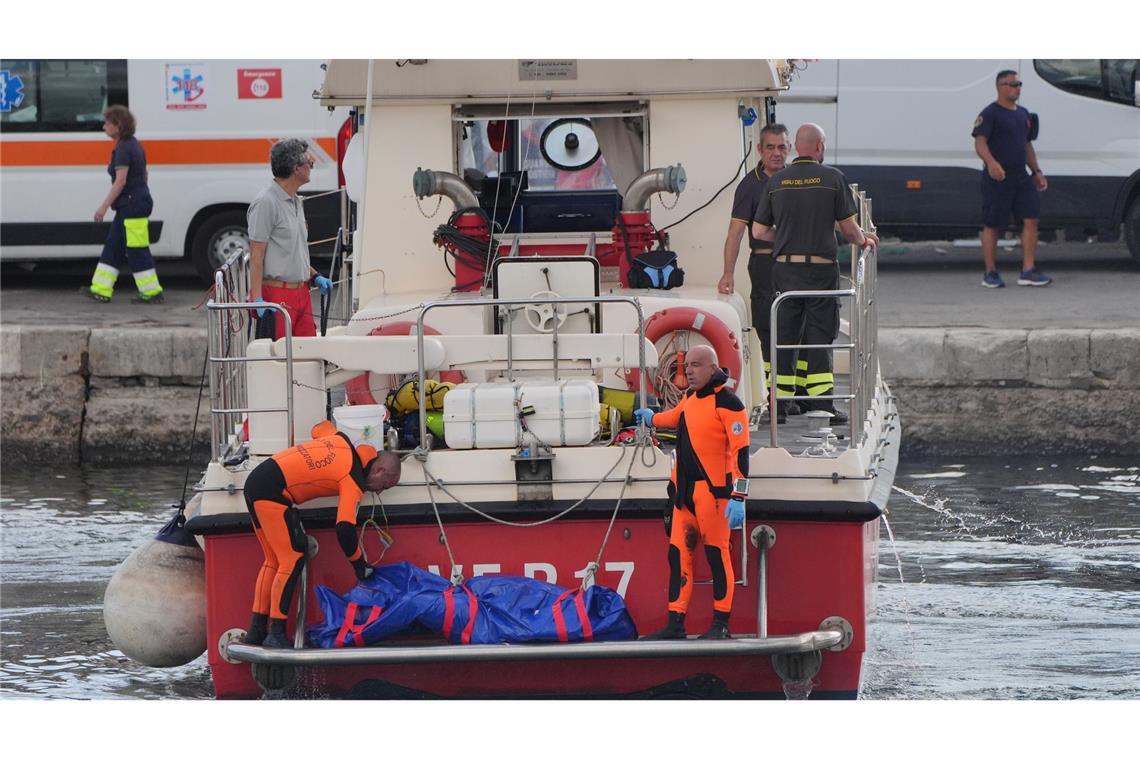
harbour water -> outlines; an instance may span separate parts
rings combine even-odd
[[[887,514],[894,542],[884,528],[862,695],[870,700],[961,699],[1135,699],[1140,697],[1140,480],[1140,461],[1086,457],[1079,459],[968,459],[908,461],[901,464]],[[34,475],[4,470],[0,489],[0,699],[209,699],[214,696],[204,656],[180,668],[159,671],[133,663],[115,649],[103,628],[101,604],[104,589],[118,563],[163,525],[182,489],[184,468],[171,466],[145,469],[61,469]]]

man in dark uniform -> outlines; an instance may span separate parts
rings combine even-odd
[[[645,638],[652,639],[685,639],[684,622],[693,591],[693,556],[698,542],[702,543],[713,581],[713,622],[701,639],[728,639],[735,580],[729,549],[730,532],[743,526],[748,485],[749,455],[748,415],[742,402],[727,386],[728,379],[710,345],[696,345],[686,355],[685,370],[688,387],[681,401],[672,409],[656,414],[644,407],[634,412],[639,424],[677,429],[677,443],[669,485],[670,509],[668,562],[670,569],[667,626]]]
[[[976,119],[972,133],[975,140],[975,150],[984,163],[982,174],[983,226],[981,241],[985,270],[982,285],[989,288],[1000,288],[1005,286],[996,266],[996,251],[998,235],[1008,226],[1011,214],[1022,223],[1021,236],[1023,259],[1018,285],[1029,286],[1047,286],[1053,279],[1039,271],[1034,263],[1037,244],[1040,209],[1039,193],[1047,189],[1048,183],[1038,164],[1032,142],[1036,137],[1037,128],[1036,117],[1017,104],[1023,86],[1015,71],[1003,70],[996,76],[997,100],[986,107]],[[1024,172],[1027,162],[1031,172],[1030,176]]]
[[[758,333],[766,376],[771,374],[769,343],[770,331],[770,310],[774,295],[772,279],[772,242],[758,239],[752,234],[751,225],[757,207],[766,189],[769,178],[784,169],[790,149],[788,130],[783,124],[774,123],[766,126],[760,131],[758,151],[761,162],[740,181],[735,193],[731,218],[724,246],[724,270],[718,285],[719,292],[728,295],[734,291],[734,273],[741,242],[746,229],[749,237],[750,251],[748,270],[751,286],[751,308],[752,326]],[[790,410],[795,414],[799,408]]]
[[[754,237],[774,239],[774,283],[776,292],[837,289],[839,280],[834,229],[837,224],[848,241],[861,247],[878,244],[878,237],[861,229],[855,219],[857,210],[846,179],[840,170],[822,165],[825,149],[825,134],[819,125],[806,123],[797,130],[795,141],[797,157],[787,168],[772,177],[758,207],[752,229]],[[839,304],[836,298],[791,299],[783,304],[778,315],[777,338],[780,344],[831,344],[839,333]],[[812,396],[831,395],[835,386],[830,350],[808,349],[801,352],[808,364],[806,394]],[[797,395],[792,351],[782,350],[777,357],[777,396]],[[804,401],[808,410],[826,411],[831,414],[833,424],[843,424],[847,418],[836,410],[831,400]],[[780,402],[777,415],[784,418],[787,402]]]

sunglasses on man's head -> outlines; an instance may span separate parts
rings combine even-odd
[[[1020,88],[1024,83],[1020,81],[1010,81],[1008,82],[1002,82],[1003,85],[1016,88]]]

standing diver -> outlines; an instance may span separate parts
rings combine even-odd
[[[250,474],[245,482],[244,493],[254,530],[265,556],[255,585],[251,622],[243,643],[275,648],[292,648],[285,636],[286,621],[293,592],[306,557],[308,542],[296,504],[320,497],[338,496],[335,530],[339,544],[353,567],[357,578],[362,580],[372,575],[372,567],[365,562],[356,531],[356,508],[365,490],[380,492],[395,485],[400,479],[401,461],[392,451],[378,452],[368,444],[355,445],[329,421],[321,421],[312,430],[313,440],[287,449],[260,463]]]
[[[729,376],[718,365],[717,357],[711,346],[699,345],[689,350],[684,367],[689,389],[674,409],[656,414],[644,407],[635,412],[636,419],[650,426],[677,428],[677,441],[669,487],[671,510],[668,558],[670,569],[668,619],[666,627],[645,637],[649,639],[685,639],[684,620],[692,593],[693,549],[702,541],[713,579],[714,614],[711,626],[701,639],[724,639],[729,637],[728,622],[732,605],[735,580],[729,549],[730,530],[743,526],[748,485],[749,432],[747,412],[742,402],[728,387]]]

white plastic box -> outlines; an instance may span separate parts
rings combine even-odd
[[[513,448],[537,441],[550,446],[589,445],[600,433],[600,406],[598,388],[595,382],[584,379],[569,379],[557,382],[465,383],[457,386],[444,396],[444,426],[446,442],[449,448]],[[520,423],[519,410],[532,406],[535,412],[525,416],[526,431]]]

